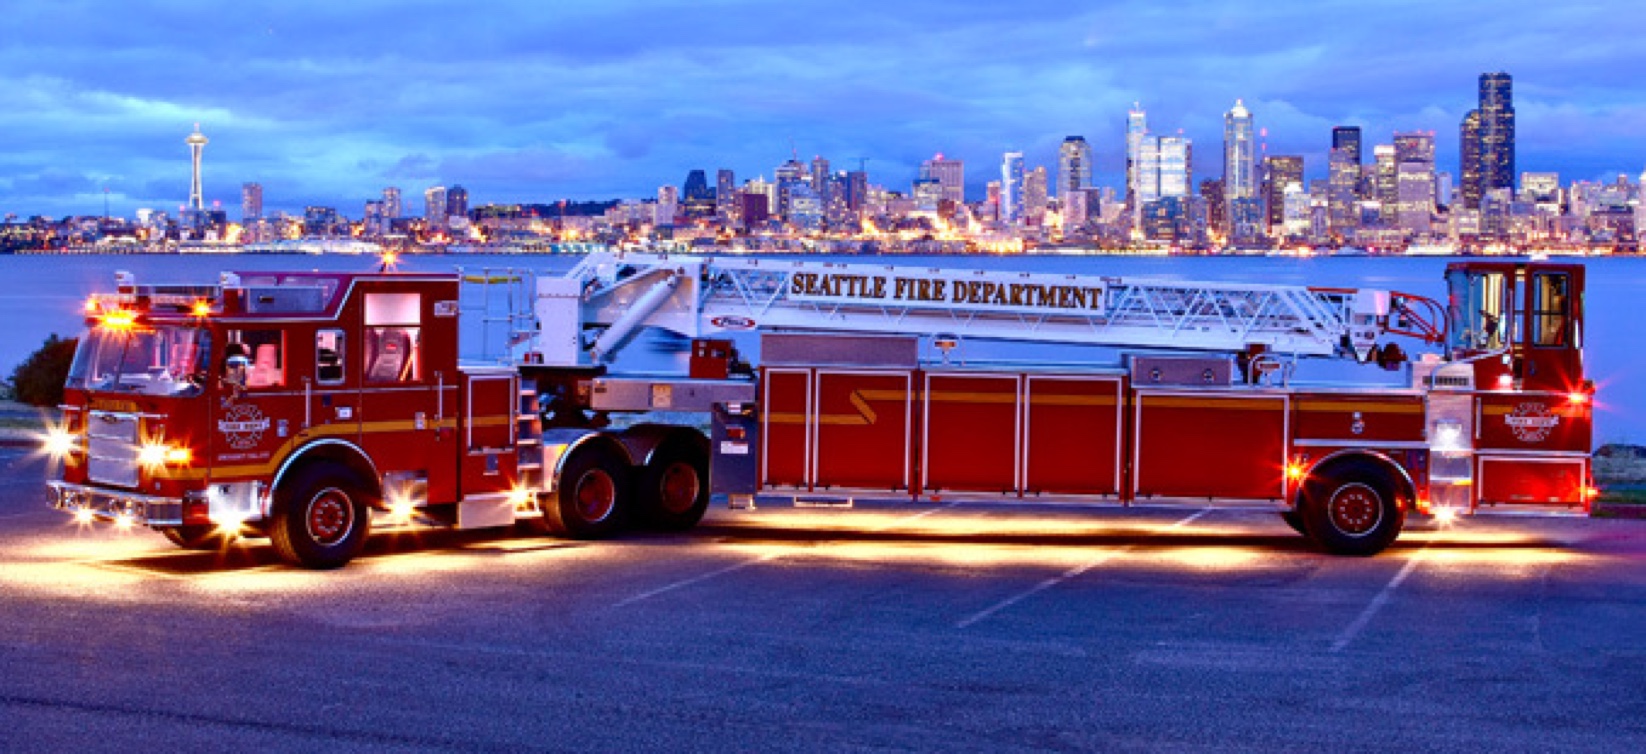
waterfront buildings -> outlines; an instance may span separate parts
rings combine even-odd
[[[260,183],[250,182],[242,185],[242,221],[254,221],[261,218],[263,214],[263,188]]]
[[[1001,180],[999,210],[999,222],[1003,225],[1014,225],[1020,222],[1023,213],[1024,167],[1024,154],[1020,151],[1008,151],[1003,156],[1001,170]]]
[[[933,158],[922,162],[919,179],[935,181],[939,188],[938,199],[958,205],[965,202],[964,165],[961,160],[945,158],[944,153],[937,153]]]

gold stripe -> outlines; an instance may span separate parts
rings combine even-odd
[[[1424,412],[1422,403],[1410,402],[1337,401],[1300,401],[1294,404],[1299,411],[1324,412],[1354,411],[1364,413],[1420,414]]]
[[[1161,407],[1168,408],[1199,408],[1229,410],[1256,410],[1261,411],[1277,410],[1281,408],[1280,398],[1262,398],[1256,399],[1234,398],[1204,398],[1140,396],[1140,404],[1145,408]]]
[[[1063,406],[1112,406],[1116,404],[1116,398],[1104,396],[1063,395],[1036,395],[1031,398],[1032,405]]]
[[[930,403],[960,403],[983,404],[1016,403],[1017,397],[1015,393],[969,392],[945,391],[932,391],[925,397]]]

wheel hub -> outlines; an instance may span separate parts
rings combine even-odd
[[[608,473],[600,469],[592,469],[579,480],[575,498],[579,514],[584,520],[592,523],[605,520],[615,508],[616,486],[614,481]]]
[[[1340,487],[1333,495],[1328,506],[1328,513],[1331,523],[1338,531],[1351,536],[1363,536],[1374,530],[1380,524],[1383,514],[1382,499],[1375,490],[1365,484],[1351,483]]]
[[[340,490],[328,489],[321,492],[311,501],[305,521],[311,539],[322,545],[329,545],[337,543],[346,537],[352,528],[354,521],[354,512],[352,503]]]
[[[662,474],[660,484],[660,504],[668,512],[678,514],[687,512],[696,502],[700,489],[700,482],[695,468],[687,463],[678,461],[667,465]]]

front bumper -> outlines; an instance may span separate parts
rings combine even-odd
[[[206,503],[204,493],[189,492],[182,497],[163,497],[140,494],[133,492],[49,480],[51,504],[54,508],[76,514],[84,510],[96,519],[150,526],[180,526],[184,524],[185,512],[188,507],[199,506],[202,511]]]

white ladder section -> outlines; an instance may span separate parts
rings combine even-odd
[[[1155,278],[1093,276],[825,262],[598,253],[590,256],[562,278],[539,278],[537,314],[544,334],[533,347],[550,364],[576,363],[570,346],[584,325],[608,325],[592,349],[596,361],[610,355],[640,326],[654,326],[695,338],[748,329],[889,333],[1029,342],[1233,352],[1258,344],[1280,354],[1368,357],[1389,311],[1389,294],[1381,291],[1313,288],[1303,286],[1181,281]]]

